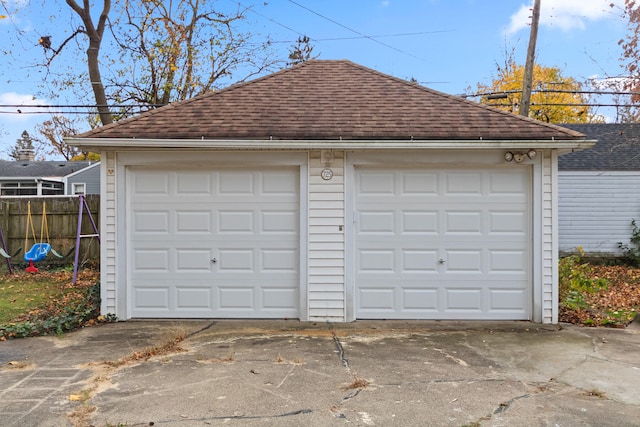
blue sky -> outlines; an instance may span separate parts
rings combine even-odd
[[[507,52],[514,51],[517,62],[524,65],[529,36],[532,0],[270,0],[264,1],[242,0],[219,0],[211,4],[230,9],[239,3],[254,8],[247,16],[253,32],[270,36],[284,59],[298,35],[309,35],[319,59],[347,59],[387,74],[406,79],[413,78],[427,87],[454,95],[460,94],[482,82],[488,84],[495,75],[496,63],[503,63]],[[627,34],[626,22],[621,16],[622,0],[541,0],[542,6],[536,61],[542,65],[560,67],[565,76],[581,81],[593,78],[617,77],[623,74],[619,59],[622,52],[617,42]],[[31,110],[22,107],[20,115],[15,108],[1,106],[9,104],[52,104],[61,102],[45,99],[33,99],[42,74],[35,72],[32,64],[42,57],[42,48],[36,44],[40,35],[55,35],[61,24],[50,16],[67,17],[71,15],[61,0],[43,3],[26,0],[0,0],[10,10],[19,9],[19,14],[0,20],[0,50],[12,49],[13,56],[0,56],[0,158],[7,158],[5,151],[14,145],[23,130],[35,133],[34,126],[49,117],[44,114],[28,114]],[[22,36],[8,46],[18,29]],[[86,103],[82,100],[67,98],[66,103]],[[58,33],[58,40],[65,39],[64,35]],[[601,113],[608,115],[607,109],[602,109]]]

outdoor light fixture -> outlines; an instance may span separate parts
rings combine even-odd
[[[527,158],[532,160],[536,157],[537,153],[535,149],[531,149],[526,152],[513,152],[509,151],[505,152],[504,156],[504,160],[507,162],[515,161],[517,163],[521,163]]]

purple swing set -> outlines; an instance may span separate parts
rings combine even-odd
[[[79,206],[75,250],[73,280],[74,285],[77,281],[77,276],[79,263],[80,247],[80,242],[82,238],[91,237],[96,237],[99,243],[100,238],[98,229],[89,208],[84,195],[79,195]],[[35,243],[28,251],[25,250],[23,259],[30,264],[24,271],[34,273],[38,271],[33,263],[44,260],[49,253],[61,259],[64,257],[55,251],[48,242],[49,238],[48,227],[46,217],[46,208],[43,203],[43,208],[40,241]],[[2,229],[0,226],[0,256],[4,257],[6,262],[9,274],[13,274],[13,268],[11,262],[12,255],[9,254]],[[29,236],[29,225],[31,226],[31,230],[34,242],[36,237],[31,215],[30,202],[28,203],[27,224],[27,229],[25,239],[25,248],[27,247]],[[94,233],[85,235],[81,234],[83,215],[83,210],[87,214],[93,229]],[[43,238],[46,233],[47,242],[43,242]]]

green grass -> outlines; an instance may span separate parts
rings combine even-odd
[[[33,274],[20,271],[12,275],[5,274],[0,275],[0,324],[4,324],[23,316],[36,309],[41,309],[49,305],[53,301],[61,299],[67,294],[73,291],[73,287],[69,286],[70,282],[68,276],[63,274],[47,272],[40,272]]]
[[[99,271],[94,269],[87,269],[79,271],[77,283],[73,284],[73,274],[71,268],[51,270],[42,269],[37,273],[27,273],[22,270],[10,275],[0,273],[0,341],[8,339],[42,335],[61,334],[101,320],[99,316],[100,298]]]

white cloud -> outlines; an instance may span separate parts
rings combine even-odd
[[[42,109],[28,108],[27,105],[42,105],[46,103],[41,100],[37,99],[32,95],[26,94],[21,94],[14,92],[7,92],[3,93],[0,93],[0,113],[4,122],[25,122],[32,118],[29,112],[42,111]]]
[[[29,5],[29,0],[10,0],[3,3],[4,7],[0,8],[0,13],[4,18],[0,19],[0,26],[5,25],[15,27],[20,27],[20,31],[32,31],[25,22],[24,17],[21,17],[21,13],[28,12],[27,8]],[[27,17],[27,22],[30,20]]]
[[[623,0],[541,0],[540,26],[549,26],[559,28],[564,31],[568,31],[574,29],[586,29],[587,22],[610,18],[613,16],[619,16],[620,11],[624,4]],[[527,5],[523,5],[516,13],[511,16],[509,25],[507,28],[507,33],[514,33],[524,28],[528,28],[531,21],[531,17],[533,5],[533,0]],[[613,3],[614,7],[610,7]]]

